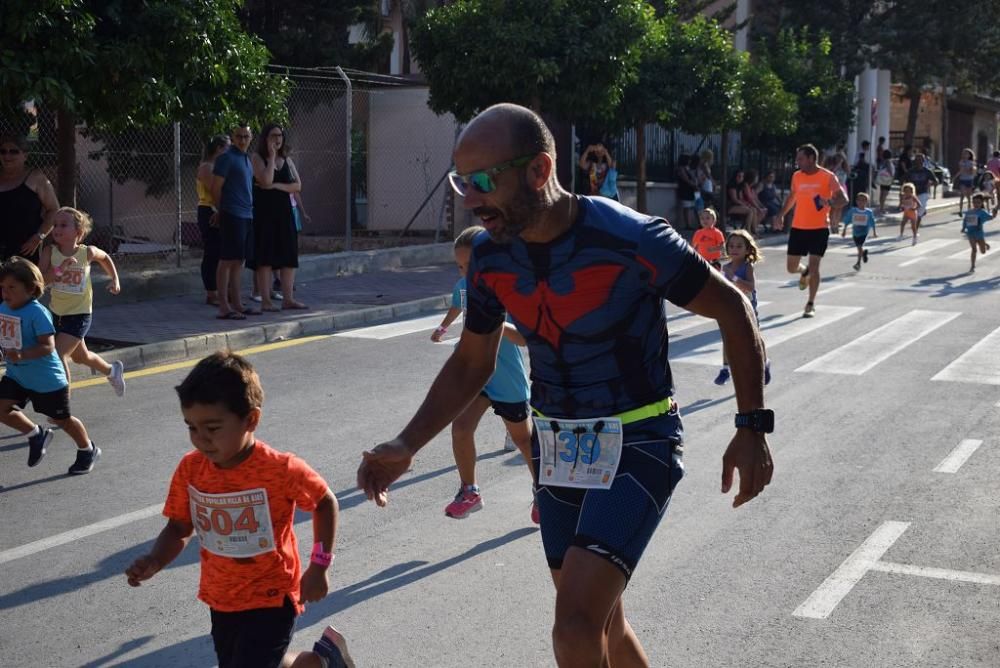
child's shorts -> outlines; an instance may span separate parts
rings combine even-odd
[[[488,392],[484,391],[479,394],[490,400],[492,409],[497,416],[509,422],[519,423],[528,419],[530,409],[527,401],[521,402],[505,402],[496,400],[489,396]]]
[[[0,381],[0,400],[7,400],[14,401],[17,406],[24,410],[30,400],[35,412],[42,414],[57,420],[70,418],[69,389],[68,385],[58,390],[50,392],[36,392],[24,387],[8,376],[4,376]]]
[[[278,668],[291,641],[294,630],[296,612],[290,599],[286,595],[283,607],[253,609],[235,612],[222,612],[211,609],[212,628],[211,633],[220,668]]]
[[[92,318],[92,314],[83,314],[59,315],[53,314],[53,320],[55,329],[57,334],[64,333],[81,340],[85,338],[91,326]]]
[[[857,248],[861,248],[865,242],[867,237],[867,233],[862,235],[854,235],[853,240]]]

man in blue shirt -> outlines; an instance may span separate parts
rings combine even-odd
[[[369,498],[384,506],[389,486],[410,468],[413,455],[456,417],[492,376],[506,315],[526,340],[531,368],[531,405],[535,418],[533,457],[543,544],[557,593],[553,642],[558,666],[650,664],[624,613],[621,597],[635,567],[665,511],[675,485],[683,475],[681,424],[667,356],[668,341],[663,299],[718,321],[730,358],[738,408],[735,434],[723,458],[722,491],[729,492],[737,469],[740,489],[733,506],[752,500],[770,481],[773,468],[765,434],[773,430],[773,413],[763,408],[764,347],[750,305],[735,287],[714,270],[664,220],[643,215],[605,198],[578,197],[563,189],[555,176],[556,144],[544,123],[531,109],[505,103],[485,110],[464,129],[456,148],[451,183],[466,207],[479,217],[487,231],[476,237],[468,273],[468,314],[459,345],[444,366],[415,416],[397,437],[363,454],[357,482]]]
[[[244,320],[247,314],[256,315],[260,311],[248,311],[243,308],[240,295],[242,266],[252,252],[253,224],[252,180],[253,174],[251,161],[247,151],[252,139],[252,133],[247,124],[241,123],[231,131],[231,147],[216,159],[213,168],[212,194],[217,211],[212,217],[211,224],[219,226],[221,239],[220,258],[217,271],[217,281],[219,313],[217,317],[221,319]]]

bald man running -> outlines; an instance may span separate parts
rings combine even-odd
[[[797,148],[796,160],[799,170],[793,174],[790,193],[779,215],[782,220],[794,206],[795,210],[788,240],[786,268],[789,273],[799,273],[799,290],[809,289],[808,299],[802,317],[810,318],[815,316],[815,300],[820,282],[820,263],[827,249],[830,232],[838,232],[841,210],[849,201],[834,173],[817,165],[818,151],[814,146],[807,144]],[[801,261],[803,256],[808,256],[808,264],[803,268]]]
[[[456,147],[451,185],[487,229],[475,238],[467,276],[467,317],[460,343],[439,374],[415,416],[397,437],[364,454],[357,481],[369,498],[384,506],[389,485],[410,468],[412,457],[474,399],[493,372],[506,314],[527,341],[532,371],[532,409],[535,416],[532,461],[539,480],[536,492],[544,550],[557,592],[553,642],[558,666],[649,666],[649,660],[624,614],[621,597],[683,474],[680,419],[667,358],[668,341],[663,299],[718,321],[730,357],[738,407],[735,434],[723,458],[722,491],[729,492],[737,469],[740,480],[734,507],[755,498],[771,480],[772,462],[765,434],[773,429],[773,413],[763,408],[764,349],[749,302],[662,219],[645,216],[605,198],[578,197],[562,189],[555,176],[555,142],[542,120],[527,108],[506,104],[488,108],[465,128]]]

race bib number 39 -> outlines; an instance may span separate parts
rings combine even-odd
[[[619,464],[622,445],[622,426],[620,420],[613,418],[601,418],[582,420],[555,419],[535,417],[534,421],[540,448],[539,484],[588,489],[608,489],[613,482]]]
[[[189,484],[188,488],[192,520],[203,549],[220,556],[236,558],[251,557],[270,552],[276,548],[266,489],[260,488],[225,494],[204,494]]]
[[[0,314],[0,348],[7,349],[15,349],[20,350],[22,347],[22,338],[21,321],[19,317],[4,314]]]

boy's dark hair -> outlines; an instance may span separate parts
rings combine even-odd
[[[797,148],[797,152],[801,152],[806,156],[814,159],[818,159],[819,152],[814,145],[810,144],[803,144]]]
[[[15,256],[0,265],[0,281],[10,276],[24,285],[33,298],[37,299],[43,294],[45,285],[41,272],[35,264],[28,260],[20,257]]]
[[[199,362],[183,381],[175,388],[182,406],[187,408],[195,404],[222,404],[227,410],[244,419],[253,409],[262,407],[264,396],[259,377],[253,367],[245,358],[230,351],[217,351]]]

